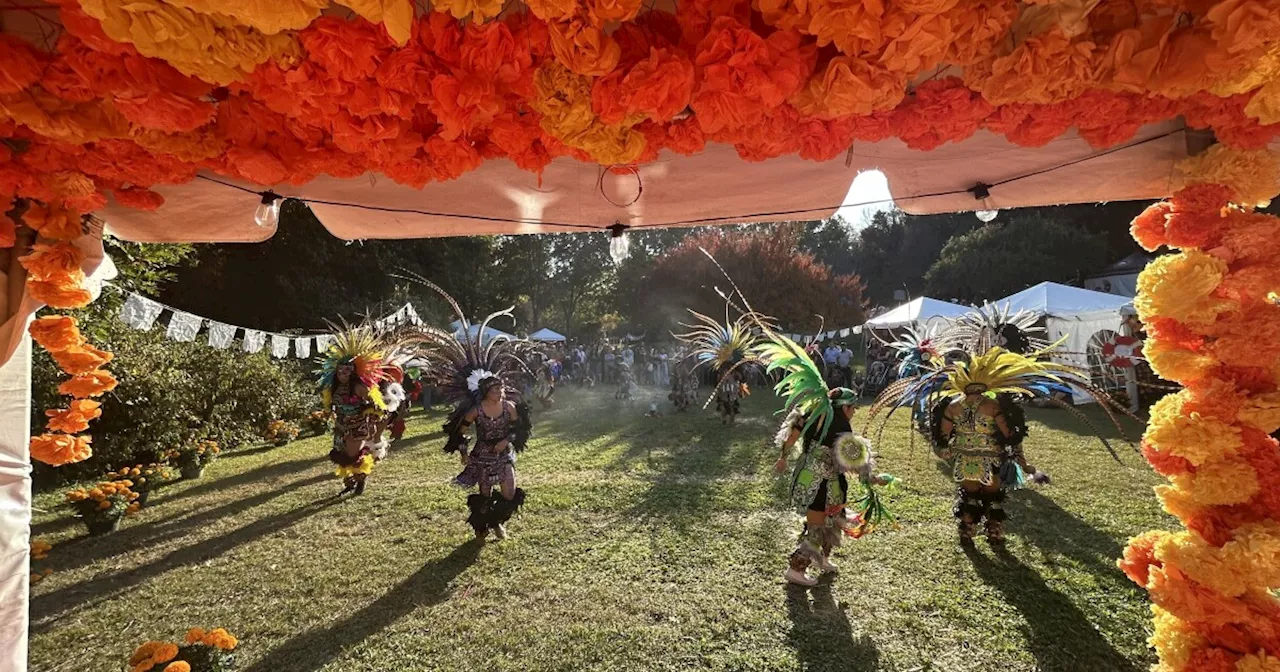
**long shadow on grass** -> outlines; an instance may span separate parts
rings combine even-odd
[[[1120,586],[1130,586],[1137,592],[1136,586],[1124,580],[1114,561],[1122,555],[1124,549],[1116,539],[1062,508],[1052,499],[1033,489],[1025,489],[1011,494],[1005,506],[1009,513],[1009,530],[1048,554],[1065,556],[1089,567],[1090,573],[1096,576],[1112,575]]]
[[[284,477],[303,471],[318,465],[327,459],[325,455],[316,456],[272,463],[229,476],[209,481],[164,497],[161,503],[168,504],[187,498],[200,496],[246,485],[260,484],[267,481]]]
[[[478,559],[483,543],[472,540],[456,548],[446,557],[430,562],[379,598],[345,620],[329,627],[310,630],[279,646],[248,668],[246,672],[304,672],[322,668],[345,650],[355,646],[393,624],[419,607],[435,605],[448,598],[450,583]]]
[[[128,525],[120,531],[104,537],[81,536],[59,544],[59,548],[63,550],[51,560],[53,571],[63,572],[91,564],[101,559],[114,556],[140,547],[162,543],[166,540],[181,536],[210,522],[239,515],[295,490],[332,479],[327,473],[294,482],[248,497],[233,500],[223,505],[202,510],[192,515],[180,518],[181,512],[169,517],[137,525]]]
[[[804,670],[853,672],[878,669],[879,653],[873,642],[866,635],[856,636],[845,610],[837,603],[831,583],[823,583],[810,589],[789,585],[787,589],[787,607],[792,626],[788,639],[796,651],[800,667]]]
[[[237,547],[278,532],[342,500],[332,496],[317,500],[278,515],[262,518],[226,534],[178,549],[155,561],[123,572],[112,573],[37,596],[31,602],[32,632],[43,632],[52,626],[60,615],[76,608],[86,608],[168,572],[213,559]]]
[[[1000,550],[994,560],[972,547],[965,550],[982,580],[1000,591],[1006,602],[1018,609],[1027,624],[1028,649],[1037,661],[1036,669],[1044,671],[1106,670],[1120,672],[1137,672],[1138,667],[1116,650],[1077,607],[1064,595],[1048,586],[1040,574],[1006,551]]]

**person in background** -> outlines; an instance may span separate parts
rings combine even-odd
[[[843,342],[839,346],[840,351],[837,356],[837,368],[840,378],[840,386],[847,387],[852,379],[852,363],[853,353]]]
[[[617,358],[611,346],[605,348],[603,356],[603,362],[604,374],[603,379],[606,384],[612,384],[616,379]]]
[[[664,347],[658,354],[658,386],[666,387],[671,386],[669,362],[669,355]]]
[[[829,371],[834,367],[837,366],[840,350],[834,342],[828,345],[823,353],[823,360],[829,375]]]
[[[621,357],[623,362],[634,371],[635,359],[635,354],[631,347],[625,346],[621,353]]]

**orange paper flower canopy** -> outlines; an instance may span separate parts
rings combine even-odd
[[[1129,143],[1143,127],[1209,129],[1224,145],[1260,149],[1280,135],[1280,2],[1269,0],[1202,2],[1115,0],[1020,3],[1013,0],[915,0],[896,2],[698,0],[650,9],[633,0],[538,0],[524,4],[454,0],[417,15],[410,0],[284,0],[280,2],[61,0],[49,7],[5,10],[7,34],[0,35],[0,135],[20,141],[0,150],[0,196],[29,197],[81,213],[111,206],[126,223],[176,221],[122,216],[121,210],[152,211],[199,189],[200,172],[258,190],[323,199],[307,186],[360,179],[404,187],[399,200],[431,184],[450,183],[495,162],[510,185],[512,170],[527,171],[533,192],[554,161],[587,164],[590,187],[581,191],[608,205],[595,191],[599,166],[658,166],[694,170],[680,159],[731,146],[737,164],[789,157],[829,163],[870,142],[917,153],[971,140],[1032,149],[1063,140],[1092,152]],[[916,206],[907,209],[954,209],[963,199]],[[650,169],[609,179],[662,178]],[[534,207],[520,219],[550,220],[544,208]],[[680,223],[684,220],[649,213],[646,223]],[[1167,193],[1136,186],[1133,197]],[[719,153],[713,168],[725,169],[730,155]]]

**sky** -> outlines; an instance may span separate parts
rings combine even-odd
[[[869,220],[877,211],[893,210],[887,179],[883,173],[877,170],[860,172],[851,185],[849,192],[841,202],[847,205],[839,209],[836,214],[843,219],[856,230],[862,227],[864,220]],[[848,204],[876,202],[883,201],[872,205],[854,206]]]

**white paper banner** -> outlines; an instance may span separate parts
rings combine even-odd
[[[284,358],[288,356],[290,348],[291,339],[286,336],[278,334],[271,334],[271,353],[274,358]]]
[[[335,337],[331,335],[326,334],[324,335],[318,335],[314,337],[316,350],[317,354],[323,354],[329,347],[333,345],[335,341]]]
[[[210,320],[208,323],[208,343],[210,347],[221,349],[226,349],[231,345],[237,328],[233,325],[223,323]]]
[[[263,349],[265,341],[265,335],[262,331],[246,329],[243,344],[243,351],[250,353],[257,353]]]
[[[120,317],[124,323],[137,330],[149,331],[163,309],[162,305],[145,297],[135,294],[129,294],[121,310]]]
[[[847,329],[842,329],[840,332],[840,337],[845,338],[843,337],[847,337],[850,335],[851,331],[850,329],[846,328]]]
[[[201,317],[180,311],[174,310],[168,326],[166,334],[169,339],[180,342],[193,342],[203,321]]]
[[[310,357],[312,337],[294,338],[294,345],[295,353],[297,358],[305,359]]]

